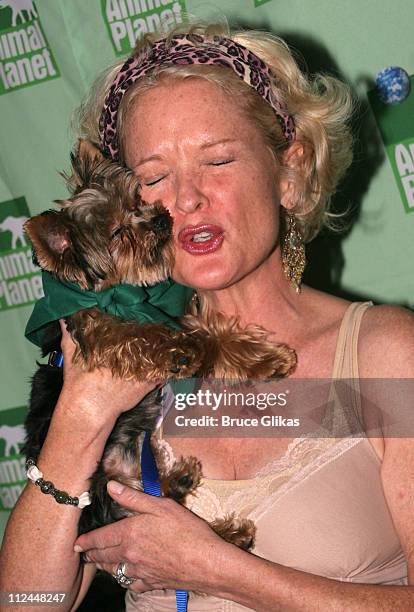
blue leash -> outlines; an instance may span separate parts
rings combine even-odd
[[[158,474],[158,472],[150,443],[150,433],[146,431],[141,453],[141,473],[144,492],[151,495],[159,497],[161,496],[160,484]],[[188,592],[185,590],[176,590],[176,600],[177,612],[187,612],[187,608]]]

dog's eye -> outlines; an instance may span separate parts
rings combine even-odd
[[[111,238],[113,239],[114,238],[122,232],[123,228],[123,226],[121,225],[113,230],[111,234]]]

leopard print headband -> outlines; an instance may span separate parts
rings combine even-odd
[[[156,41],[150,49],[146,49],[135,57],[131,57],[127,60],[118,73],[106,97],[99,124],[100,135],[103,153],[114,161],[119,159],[119,145],[117,137],[117,117],[120,104],[124,94],[135,81],[149,73],[156,68],[168,65],[186,65],[190,64],[207,65],[217,65],[229,67],[246,83],[253,88],[267,102],[271,105],[275,112],[287,141],[291,143],[295,138],[295,128],[293,119],[284,109],[274,94],[271,85],[274,78],[269,68],[260,58],[245,47],[227,38],[214,36],[212,45],[205,41],[202,36],[194,34],[176,35],[168,41],[164,39]]]

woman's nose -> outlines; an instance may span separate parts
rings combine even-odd
[[[176,210],[187,214],[195,211],[202,207],[205,207],[209,201],[207,196],[201,185],[201,180],[199,176],[191,174],[177,178],[176,184],[175,205]]]

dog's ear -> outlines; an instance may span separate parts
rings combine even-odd
[[[72,249],[72,244],[68,227],[66,226],[64,216],[57,211],[50,210],[27,220],[24,225],[24,229],[32,244],[34,259],[42,269],[51,272],[56,272],[65,252]]]
[[[75,195],[82,190],[91,186],[92,181],[96,182],[97,170],[101,165],[101,169],[109,163],[100,150],[91,142],[83,139],[79,139],[76,151],[71,153],[70,157],[71,161],[71,173],[61,172],[60,174],[65,180],[72,195]],[[63,206],[67,204],[67,200],[56,200],[55,202]]]

